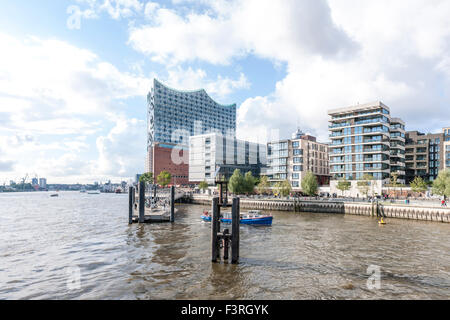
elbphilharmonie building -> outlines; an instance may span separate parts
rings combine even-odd
[[[155,79],[147,98],[148,116],[147,133],[148,131],[146,171],[153,172],[155,178],[163,169],[171,172],[173,179],[172,184],[188,184],[188,161],[189,137],[212,132],[235,137],[236,133],[236,104],[228,105],[219,104],[208,95],[204,89],[192,91],[187,91],[172,89]],[[175,161],[173,154],[176,154]]]

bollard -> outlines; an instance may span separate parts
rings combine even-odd
[[[220,245],[219,240],[217,236],[217,234],[220,230],[220,217],[219,198],[215,197],[214,197],[212,201],[212,215],[211,224],[212,244],[211,242],[212,248],[212,262],[216,262],[219,257],[220,251]]]
[[[175,219],[174,217],[175,207],[174,209],[175,203],[175,186],[172,186],[171,189],[171,199],[170,218],[170,222],[172,222],[173,223]]]
[[[145,221],[145,183],[146,182],[142,181],[140,182],[139,183],[139,223],[144,223]]]
[[[233,199],[232,208],[232,229],[231,242],[232,264],[234,264],[238,263],[239,255],[239,241],[240,219],[240,198],[235,198]]]
[[[133,213],[134,207],[133,209],[134,204],[133,199],[134,189],[133,187],[129,187],[129,224],[132,224],[133,222],[132,217],[133,219]]]

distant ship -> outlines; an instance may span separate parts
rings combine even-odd
[[[99,194],[101,193],[97,190],[95,191],[91,191],[87,192],[87,194],[94,195]]]
[[[50,197],[57,197],[60,195],[56,194],[51,194]]]

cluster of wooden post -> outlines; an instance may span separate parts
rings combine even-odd
[[[214,197],[212,203],[212,220],[211,224],[212,240],[212,262],[216,262],[220,259],[221,245],[222,243],[223,253],[223,260],[229,260],[229,255],[230,243],[231,245],[231,263],[234,264],[238,263],[239,255],[239,234],[240,212],[240,198],[233,198],[232,211],[232,215],[231,234],[227,228],[220,232],[220,210],[221,204],[218,197]]]
[[[138,223],[145,223],[145,190],[146,186],[144,181],[140,181],[138,185],[138,199],[137,203],[138,207]],[[135,208],[136,202],[136,189],[133,187],[129,187],[129,224],[133,224],[133,216]],[[170,222],[174,222],[175,220],[174,214],[175,210],[175,186],[172,185],[170,195]],[[153,196],[156,200],[156,188],[154,188],[154,192]]]

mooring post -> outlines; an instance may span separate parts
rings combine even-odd
[[[129,187],[129,224],[132,224],[133,222],[132,218],[133,218],[134,203],[133,200],[134,189],[133,187]]]
[[[173,223],[175,219],[174,217],[175,209],[175,186],[172,186],[171,189],[171,199],[170,218],[170,222],[172,222]]]
[[[219,199],[218,197],[214,197],[212,201],[212,209],[211,232],[211,236],[212,242],[211,240],[212,250],[212,262],[216,262],[219,257],[220,251],[220,245],[219,240],[217,234],[220,230],[220,216]]]
[[[240,219],[240,198],[233,198],[232,209],[232,223],[231,246],[232,264],[234,264],[238,263],[239,255],[239,233],[240,227],[239,229]]]
[[[145,221],[145,183],[144,181],[140,181],[139,184],[139,223],[144,223]]]
[[[224,229],[223,234],[223,248],[224,252],[223,257],[224,260],[228,260],[229,256],[229,249],[230,245],[229,233],[229,229]]]
[[[219,184],[219,204],[222,205],[223,205],[223,191],[222,184]]]

